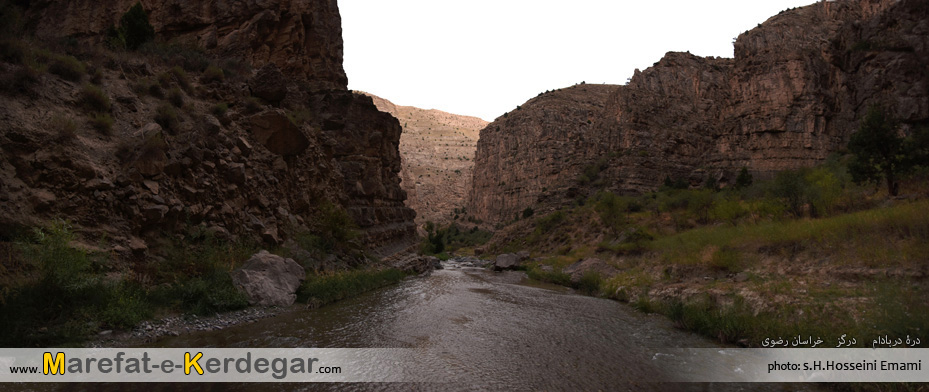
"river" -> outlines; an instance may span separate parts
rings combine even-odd
[[[409,278],[399,284],[318,309],[297,310],[276,317],[221,330],[171,337],[156,344],[161,347],[399,347],[420,349],[424,360],[433,365],[433,383],[409,385],[369,384],[312,385],[316,388],[342,390],[597,390],[795,390],[806,386],[745,384],[667,384],[659,382],[670,378],[655,359],[661,349],[680,347],[721,347],[712,341],[677,329],[664,317],[643,314],[615,301],[579,295],[559,286],[533,284],[520,272],[495,272],[451,262],[430,275]],[[308,385],[278,384],[259,388],[304,389]],[[244,385],[233,389],[250,390],[256,386]]]

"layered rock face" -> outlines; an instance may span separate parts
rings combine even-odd
[[[400,141],[400,151],[402,163],[401,177],[403,189],[407,192],[407,206],[417,211],[416,224],[422,226],[427,220],[442,226],[462,217],[466,211],[468,193],[471,188],[473,161],[480,130],[489,123],[476,117],[456,115],[438,110],[428,110],[407,106],[398,106],[385,99],[365,93],[371,97],[378,109],[396,117],[404,128]]]
[[[275,55],[265,56],[268,45],[234,49],[256,62],[255,72],[210,82],[190,70],[190,87],[175,89],[183,99],[172,125],[164,128],[154,122],[171,104],[136,87],[148,79],[176,80],[166,87],[184,87],[175,78],[163,79],[169,65],[146,64],[140,59],[111,60],[97,65],[100,89],[113,105],[107,113],[115,120],[110,132],[97,132],[87,123],[88,113],[82,102],[86,80],[68,81],[52,74],[40,74],[31,94],[5,93],[0,111],[0,238],[7,238],[19,228],[37,226],[55,218],[69,219],[93,246],[98,238],[124,257],[139,256],[153,243],[202,229],[217,237],[259,240],[272,246],[281,244],[299,232],[318,230],[321,212],[329,202],[348,212],[362,231],[361,241],[380,256],[389,256],[407,249],[416,242],[415,212],[403,204],[406,196],[400,185],[400,158],[398,147],[402,128],[395,118],[377,110],[370,98],[347,91],[341,70],[340,35],[335,1],[303,1],[289,5],[234,1],[234,9],[244,12],[265,5],[271,10],[288,9],[308,30],[293,33],[294,42],[278,41],[279,47],[295,50],[289,67],[277,68]],[[160,32],[215,30],[233,35],[226,28],[239,18],[251,19],[255,14],[217,14],[198,22],[166,22],[167,16],[154,16]],[[324,50],[333,72],[327,73],[311,66],[314,56],[302,57],[308,45],[329,45],[338,42],[339,51]],[[72,9],[97,12],[80,6],[83,2],[52,2],[34,6],[27,11],[50,17]],[[105,9],[119,9],[115,17],[124,12],[122,2],[86,3]],[[180,15],[170,3],[163,8],[150,8],[152,15]],[[62,16],[63,35],[79,27],[71,16]],[[0,62],[0,72],[11,73],[23,66]],[[218,115],[217,103],[226,103],[231,108]],[[37,26],[54,25],[54,20],[40,19]],[[227,50],[220,41],[215,51]],[[289,36],[272,34],[277,41]],[[235,41],[239,44],[254,44],[249,40]],[[192,18],[198,14],[192,11],[183,13]]]
[[[140,2],[147,12],[158,37],[207,49],[219,56],[241,58],[257,68],[273,63],[286,73],[306,79],[313,89],[347,89],[347,78],[342,67],[343,45],[341,31],[341,20],[336,0],[290,0],[280,1],[264,0],[203,2],[178,0],[145,0]],[[109,26],[118,25],[121,15],[139,0],[41,0],[32,2],[27,14],[35,22],[34,29],[38,38],[71,37],[95,43],[101,43]]]
[[[513,219],[527,207],[550,201],[559,204],[566,193],[576,189],[575,185],[584,168],[603,154],[605,145],[597,141],[608,140],[594,129],[594,122],[601,114],[607,100],[619,86],[580,85],[574,87],[542,94],[496,120],[481,131],[476,153],[472,187],[469,197],[469,212],[479,220],[494,222]]]
[[[666,177],[689,180],[696,187],[712,176],[724,185],[733,181],[741,167],[746,167],[757,177],[766,178],[781,170],[816,165],[844,146],[870,104],[885,104],[904,124],[904,130],[929,122],[929,70],[924,66],[929,59],[929,8],[921,1],[867,0],[824,2],[783,12],[737,38],[734,59],[696,57],[688,53],[669,53],[647,71],[637,71],[629,83],[613,92],[594,116],[592,135],[572,144],[566,133],[553,132],[564,127],[564,122],[545,120],[542,113],[533,116],[539,127],[559,137],[556,141],[571,149],[559,154],[585,160],[549,168],[564,175],[552,175],[546,195],[534,181],[521,178],[521,172],[536,161],[557,157],[549,146],[533,144],[540,132],[512,125],[507,118],[500,118],[482,131],[470,208],[478,218],[493,222],[507,221],[528,206],[556,207],[601,188],[623,193],[640,193],[656,189]],[[595,164],[600,183],[595,185],[576,181],[578,167]],[[505,155],[492,146],[517,145],[524,147]],[[526,189],[523,193],[511,199],[512,189]]]

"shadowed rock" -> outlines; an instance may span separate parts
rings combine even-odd
[[[280,155],[286,156],[299,154],[306,150],[309,145],[309,141],[303,133],[289,120],[284,112],[280,110],[269,110],[264,112],[257,114],[249,118],[250,127],[249,130],[255,138],[271,152]]]

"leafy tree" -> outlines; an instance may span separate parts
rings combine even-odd
[[[111,43],[116,46],[121,46],[130,50],[135,50],[144,44],[155,39],[155,32],[153,27],[150,23],[147,13],[138,1],[134,6],[121,17],[119,27],[111,27],[109,34]]]
[[[903,146],[907,166],[912,167],[929,167],[929,127],[924,126],[914,130],[912,134],[907,137],[904,141]]]
[[[799,217],[803,215],[803,208],[808,200],[809,186],[805,177],[805,170],[790,170],[779,172],[774,180],[772,191],[775,197],[783,199],[786,203],[787,210],[794,215]]]
[[[748,187],[753,184],[753,178],[746,167],[743,166],[737,177],[734,185],[736,189],[743,189]]]
[[[849,170],[856,183],[885,180],[889,194],[893,196],[897,195],[896,176],[910,167],[903,150],[904,140],[897,133],[898,122],[878,106],[871,106],[862,120],[858,131],[852,135],[847,148],[855,156],[849,165]]]

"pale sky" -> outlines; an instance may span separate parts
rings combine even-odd
[[[540,0],[340,0],[344,45],[344,66],[351,89],[369,92],[398,104],[480,117],[490,121],[546,90],[567,87],[583,81],[590,83],[624,84],[637,68],[645,70],[669,51],[687,51],[700,56],[733,57],[732,39],[785,9],[810,4],[815,0],[708,0],[704,1]]]

